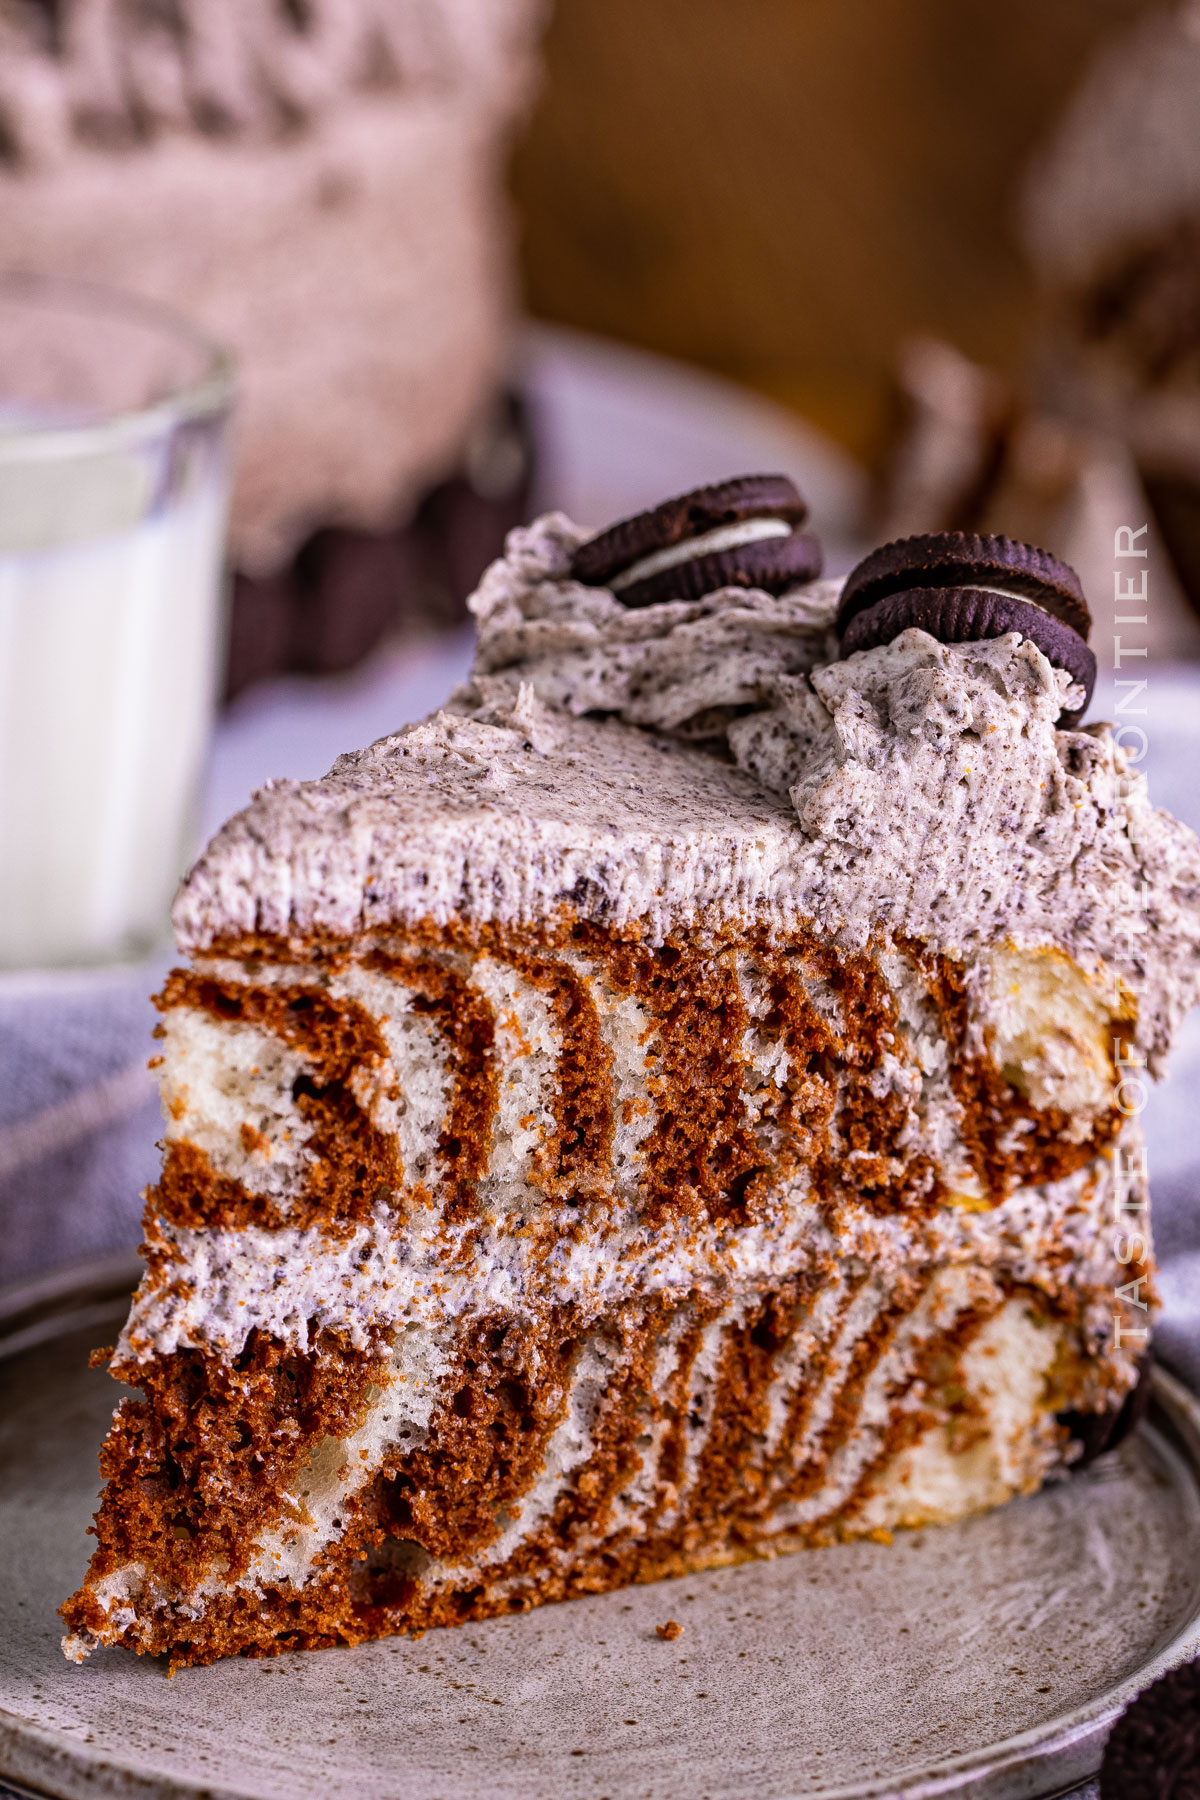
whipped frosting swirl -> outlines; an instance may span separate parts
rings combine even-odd
[[[834,622],[841,582],[825,578],[775,596],[756,589],[723,588],[699,601],[676,601],[630,611],[607,589],[583,585],[569,578],[571,555],[589,535],[561,514],[551,514],[509,535],[505,557],[490,566],[470,604],[479,626],[474,695],[495,710],[497,685],[528,685],[547,706],[574,715],[615,715],[626,723],[703,744],[731,759],[771,791],[788,794],[811,779],[815,766],[854,755],[873,727],[882,745],[889,714],[876,698],[846,703],[862,684],[878,691],[880,673],[911,663],[913,677],[900,704],[905,733],[948,737],[966,710],[981,700],[991,734],[1012,723],[1012,702],[1021,699],[1052,725],[1061,710],[1083,706],[1083,691],[1031,645],[1024,645],[1016,681],[1004,675],[1020,640],[1014,635],[993,642],[1005,648],[945,646],[919,629],[908,630],[895,641],[902,648],[841,658]]]
[[[551,514],[509,535],[505,558],[490,566],[470,604],[480,627],[475,676],[503,676],[507,681],[529,683],[545,703],[577,716],[594,713],[616,715],[626,723],[693,740],[722,740],[730,720],[776,701],[779,682],[838,656],[833,620],[840,583],[823,579],[775,597],[758,589],[722,588],[699,601],[675,601],[634,609],[625,607],[611,590],[577,583],[568,575],[572,553],[590,535],[561,514]]]

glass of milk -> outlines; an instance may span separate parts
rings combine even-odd
[[[147,303],[71,283],[0,276],[0,968],[98,963],[147,955],[165,940],[170,900],[192,845],[195,798],[213,715],[224,637],[223,565],[229,494],[230,364],[223,351],[185,323]]]

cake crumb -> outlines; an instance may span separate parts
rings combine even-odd
[[[683,1626],[672,1618],[664,1623],[655,1626],[655,1631],[658,1638],[665,1641],[673,1641],[679,1638],[683,1632]]]

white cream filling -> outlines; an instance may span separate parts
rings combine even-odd
[[[722,526],[646,555],[610,579],[607,585],[612,593],[619,594],[638,581],[705,555],[733,549],[758,541],[790,536],[796,527],[779,518],[761,517]]]
[[[973,581],[965,581],[956,585],[1027,603],[1048,616],[1054,616],[1046,605],[1036,598],[1015,588],[1006,588]]]
[[[357,1349],[369,1345],[373,1333],[416,1318],[434,1327],[446,1320],[498,1311],[536,1318],[547,1305],[576,1304],[586,1320],[627,1301],[659,1293],[675,1300],[713,1291],[714,1279],[742,1291],[811,1267],[871,1268],[881,1282],[894,1283],[906,1269],[944,1260],[1003,1267],[1014,1281],[1038,1283],[1053,1293],[1054,1271],[1046,1267],[1045,1246],[1053,1241],[1070,1256],[1069,1274],[1097,1287],[1122,1278],[1105,1227],[1112,1208],[1113,1162],[1103,1155],[1055,1183],[1015,1189],[999,1208],[977,1212],[943,1207],[929,1222],[879,1215],[848,1203],[839,1210],[836,1237],[800,1178],[780,1195],[780,1210],[770,1222],[735,1227],[601,1222],[590,1232],[557,1236],[548,1251],[543,1239],[507,1227],[503,1217],[473,1238],[471,1259],[465,1267],[457,1253],[469,1226],[446,1226],[433,1208],[414,1210],[400,1240],[387,1210],[333,1242],[315,1229],[190,1229],[161,1223],[159,1230],[172,1255],[160,1282],[149,1276],[134,1301],[116,1359],[142,1361],[186,1347],[207,1348],[229,1358],[239,1354],[252,1327],[302,1351],[323,1328],[342,1332]],[[1124,1138],[1126,1158],[1139,1141],[1133,1124]]]

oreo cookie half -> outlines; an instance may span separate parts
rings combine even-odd
[[[624,605],[635,609],[667,601],[698,599],[724,586],[756,587],[775,594],[816,578],[823,564],[818,538],[797,528],[807,516],[807,506],[792,482],[783,475],[746,475],[700,488],[611,526],[580,546],[571,561],[571,578],[588,585],[608,587]]]
[[[842,634],[855,616],[891,594],[914,589],[972,588],[1031,601],[1075,631],[1086,641],[1091,629],[1090,613],[1076,571],[1044,549],[1003,537],[952,532],[927,534],[894,541],[870,553],[850,574],[843,588],[835,627]]]
[[[1196,1800],[1200,1793],[1200,1661],[1193,1661],[1168,1672],[1150,1685],[1118,1719],[1108,1739],[1100,1771],[1100,1800]]]
[[[889,594],[865,610],[854,613],[843,631],[841,644],[843,656],[890,642],[908,627],[919,627],[943,643],[960,643],[995,638],[1015,631],[1041,649],[1051,663],[1067,671],[1085,690],[1083,708],[1059,714],[1058,725],[1066,729],[1078,723],[1090,701],[1097,674],[1096,658],[1082,637],[1063,622],[1029,601],[978,588],[914,588]]]

